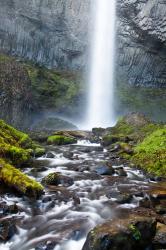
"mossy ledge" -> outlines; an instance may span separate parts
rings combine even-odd
[[[43,186],[34,180],[30,178],[19,170],[7,163],[2,159],[0,159],[0,180],[8,186],[13,188],[20,192],[21,193],[27,196],[34,197],[38,197],[43,191]]]
[[[17,130],[11,126],[7,124],[2,120],[0,120],[0,181],[8,186],[16,189],[21,193],[25,195],[36,197],[42,193],[43,189],[42,185],[41,185],[34,180],[30,178],[19,170],[14,167],[20,167],[30,159],[32,155],[36,154],[40,155],[44,153],[44,149],[32,141],[28,135],[22,132]]]
[[[49,136],[47,140],[48,145],[49,144],[58,145],[64,145],[76,143],[77,141],[76,139],[71,137],[60,135],[51,135],[53,136]]]
[[[145,138],[142,143],[139,143],[135,148],[135,153],[133,157],[132,156],[132,161],[137,165],[149,172],[156,175],[161,176],[165,176],[166,178],[166,125],[163,129],[158,129]]]
[[[117,153],[121,157],[127,160],[133,164],[137,167],[141,168],[147,172],[159,176],[166,177],[166,125],[159,123],[155,123],[146,118],[144,115],[137,113],[133,113],[120,118],[116,125],[112,128],[108,128],[103,135],[102,140],[103,145],[108,147],[111,149],[118,148]]]
[[[44,148],[43,148],[39,145],[33,142],[28,135],[18,130],[7,124],[2,120],[0,120],[0,157],[3,158],[7,159],[9,161],[13,164],[19,166],[24,163],[28,161],[31,157],[32,155],[36,155],[39,156],[45,152]]]

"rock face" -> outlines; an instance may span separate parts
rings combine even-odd
[[[118,0],[117,14],[118,16],[117,22],[118,42],[117,41],[118,47],[117,49],[118,53],[117,63],[118,75],[118,79],[119,83],[123,78],[123,83],[127,82],[133,85],[158,86],[166,86],[165,74],[166,58],[165,54],[166,48],[166,2],[162,0]]]
[[[83,69],[87,62],[87,46],[88,44],[91,19],[90,12],[92,0],[49,0],[45,1],[41,0],[28,1],[16,0],[0,0],[0,50],[39,62],[49,67],[73,69]],[[117,62],[118,82],[129,83],[133,85],[160,86],[165,86],[165,74],[166,58],[165,54],[166,48],[166,2],[163,0],[117,0]]]
[[[84,51],[87,44],[87,29],[89,6],[89,0],[45,0],[47,1],[39,0],[33,0],[35,1],[28,0],[24,1],[20,0],[0,0],[0,49],[14,55],[33,60],[44,64],[49,67],[53,67],[77,69],[84,65],[86,60]]]
[[[13,61],[3,60],[2,56],[0,56],[0,103],[1,111],[0,118],[4,119],[11,124],[15,125],[17,127],[23,127],[27,123],[27,119],[29,120],[30,115],[32,106],[32,94],[30,86],[30,81],[28,75],[26,71],[23,66],[15,61]]]

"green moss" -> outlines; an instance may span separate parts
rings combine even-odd
[[[135,154],[132,158],[133,162],[147,171],[156,175],[162,176],[166,176],[166,127],[161,128],[163,129],[158,129],[156,130],[145,138],[142,143],[139,143],[135,148]]]
[[[38,157],[38,155],[45,151],[42,147],[32,141],[28,135],[22,132],[17,130],[11,126],[7,124],[2,120],[0,120],[0,157],[3,158],[10,160],[14,165],[19,165],[29,160],[32,154],[37,154]]]
[[[58,185],[59,175],[56,173],[50,173],[49,175],[44,178],[43,177],[42,183],[46,185]]]
[[[127,84],[127,81],[124,85],[122,80],[121,79],[119,84],[117,84],[117,85],[115,93],[116,99],[117,97],[117,102],[115,106],[117,114],[118,113],[127,112],[125,113],[134,112],[142,112],[147,115],[152,119],[157,121],[161,121],[165,122],[166,120],[165,112],[166,108],[166,88],[155,88],[153,87],[135,86]]]
[[[45,154],[45,152],[46,152],[44,148],[40,147],[37,147],[34,151],[35,156],[38,157],[39,157]]]
[[[141,234],[137,227],[135,225],[131,224],[130,223],[129,228],[132,233],[133,237],[136,241],[139,241],[141,238]]]
[[[31,85],[33,93],[33,98],[35,103],[37,103],[38,108],[42,109],[51,108],[60,108],[64,107],[68,108],[68,105],[72,105],[75,100],[81,95],[82,91],[82,84],[80,80],[80,76],[75,73],[69,73],[71,74],[64,72],[57,72],[57,71],[29,63],[24,63],[24,66],[27,70],[31,83]]]
[[[60,145],[64,145],[76,143],[78,141],[74,138],[68,137],[67,136],[57,135],[52,135],[54,136],[49,136],[47,140],[48,144]]]
[[[119,119],[116,125],[108,130],[106,135],[104,136],[103,137],[103,144],[106,146],[113,144],[111,143],[120,142],[132,141],[135,143],[141,142],[147,136],[157,129],[161,128],[164,126],[161,124],[154,123],[147,119],[142,115],[138,113],[133,113]]]
[[[35,197],[39,195],[43,192],[43,186],[34,180],[30,178],[19,170],[7,163],[2,159],[0,159],[0,180],[4,182],[7,185],[14,188],[20,192],[26,195],[31,196],[35,196]]]

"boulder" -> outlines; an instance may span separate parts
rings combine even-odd
[[[68,151],[64,151],[66,152],[63,152],[63,156],[68,159],[73,159],[73,154],[74,156],[73,152]]]
[[[36,197],[40,196],[43,192],[43,186],[39,183],[25,174],[20,171],[20,170],[0,159],[0,180],[6,185],[18,191],[22,194],[31,197]]]
[[[73,185],[74,182],[73,179],[67,176],[60,175],[59,173],[51,173],[42,179],[42,183],[45,185],[51,185],[56,186],[61,185],[67,187]]]
[[[64,145],[73,144],[77,142],[77,140],[75,138],[67,136],[61,135],[51,135],[53,136],[49,136],[47,140],[48,145],[49,144],[56,145]]]
[[[152,217],[148,217],[130,214],[128,218],[120,219],[114,219],[96,227],[95,229],[91,230],[87,237],[86,241],[82,249],[83,250],[123,250],[143,250],[146,248],[151,246],[154,237],[156,232],[156,219]]]
[[[107,163],[102,163],[98,165],[95,169],[96,172],[100,175],[113,175],[115,172],[114,168],[110,165],[107,165]]]
[[[157,223],[157,231],[155,237],[153,241],[153,246],[155,250],[160,249],[166,249],[166,226],[165,224]]]

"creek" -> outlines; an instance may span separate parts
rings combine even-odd
[[[18,221],[17,225],[18,231],[11,239],[8,243],[0,245],[0,250],[28,250],[32,249],[39,250],[81,250],[86,238],[88,232],[97,225],[107,220],[121,216],[131,209],[139,206],[139,202],[153,183],[141,172],[137,170],[129,168],[127,164],[121,163],[117,156],[116,160],[117,164],[112,164],[115,171],[112,175],[108,173],[104,161],[110,161],[115,157],[110,155],[100,144],[94,144],[83,140],[74,145],[60,146],[48,146],[49,154],[34,160],[35,171],[31,168],[23,169],[27,174],[39,181],[50,173],[58,172],[65,177],[63,183],[57,186],[50,185],[46,187],[44,195],[37,201],[22,197],[5,193],[1,199],[9,204],[16,204],[20,208],[18,213],[14,215]],[[123,174],[119,174],[119,170],[123,170]]]

